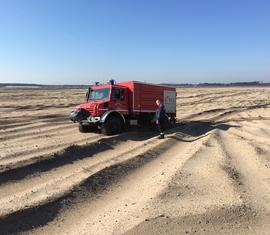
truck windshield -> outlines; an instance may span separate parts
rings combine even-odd
[[[90,91],[90,92],[88,100],[108,100],[110,95],[110,88],[103,88],[105,89],[91,90]]]

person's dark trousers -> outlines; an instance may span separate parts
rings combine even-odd
[[[160,138],[164,138],[164,132],[165,128],[164,121],[163,119],[159,119],[158,124],[158,129],[160,134]]]

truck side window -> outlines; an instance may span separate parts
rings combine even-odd
[[[124,89],[113,89],[112,94],[112,99],[115,100],[124,100]]]

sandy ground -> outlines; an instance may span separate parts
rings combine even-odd
[[[270,88],[178,88],[177,105],[177,116],[179,124],[176,128],[169,130],[164,140],[157,139],[154,132],[139,130],[131,130],[116,136],[107,137],[97,133],[79,133],[77,125],[68,121],[68,115],[75,105],[83,102],[85,90],[76,89],[0,89],[0,234],[150,234],[270,234]]]

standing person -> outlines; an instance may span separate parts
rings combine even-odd
[[[156,113],[155,120],[158,127],[159,133],[160,131],[160,135],[159,137],[160,139],[164,139],[164,135],[165,123],[166,115],[165,108],[161,101],[159,99],[155,101],[157,102],[156,103],[158,107],[158,110],[157,108]]]

